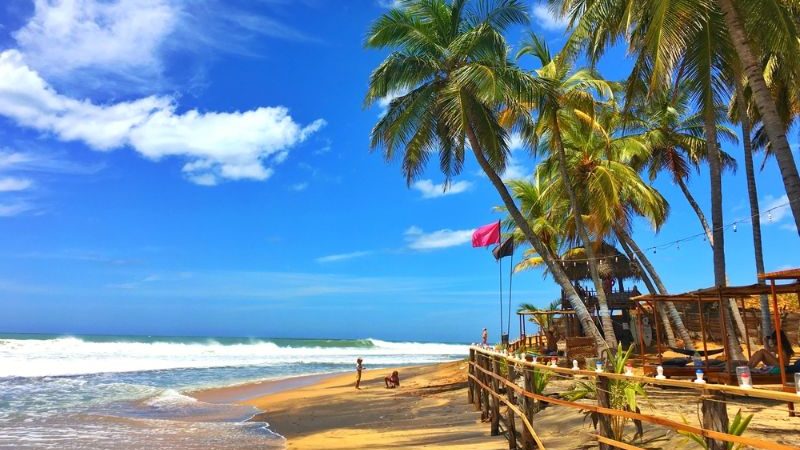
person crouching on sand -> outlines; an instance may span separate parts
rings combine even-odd
[[[393,371],[391,375],[384,378],[385,384],[387,389],[397,388],[400,384],[398,371]]]
[[[355,387],[356,389],[360,389],[360,384],[362,373],[364,369],[364,367],[362,363],[363,362],[362,358],[358,358],[357,361],[356,367],[357,373],[357,377]]]

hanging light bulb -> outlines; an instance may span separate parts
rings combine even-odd
[[[733,231],[736,232],[737,232],[737,225],[735,222],[733,225]]]
[[[676,249],[679,250],[680,250],[680,243],[678,240],[676,243]]]
[[[772,222],[773,216],[772,217],[772,212],[770,212],[772,211],[768,212],[768,218],[769,222]]]
[[[657,253],[656,248],[653,248],[653,254],[656,254]]]
[[[615,262],[618,262],[618,256],[615,256]]]

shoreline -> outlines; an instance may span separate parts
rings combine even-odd
[[[367,369],[362,376],[362,389],[355,390],[355,371],[306,377],[289,384],[262,386],[271,392],[238,402],[261,410],[251,420],[267,423],[272,432],[284,437],[287,449],[324,448],[328,449],[377,448],[413,448],[417,447],[459,449],[497,449],[508,445],[502,436],[489,437],[489,429],[480,423],[480,414],[466,404],[466,361],[455,361],[414,366]],[[385,389],[383,378],[394,370],[399,370],[401,383],[399,389]],[[237,395],[235,391],[223,387],[213,395]]]

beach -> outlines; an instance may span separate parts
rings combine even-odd
[[[242,402],[262,410],[253,420],[268,422],[270,430],[285,437],[288,449],[419,448],[464,449],[501,449],[508,445],[502,436],[490,437],[488,426],[480,423],[480,415],[466,402],[466,362],[458,361],[430,365],[385,369],[364,370],[361,390],[354,389],[355,373],[331,375],[313,380],[305,380],[292,388],[250,399]],[[220,401],[229,396],[238,397],[244,389],[253,389],[243,386],[193,393],[201,400],[216,399]],[[386,389],[383,380],[393,369],[400,372],[401,386],[397,389]]]
[[[397,368],[401,376],[401,388],[387,390],[382,379],[394,369],[377,369],[364,371],[361,390],[354,389],[355,373],[320,375],[200,391],[192,394],[203,401],[229,402],[248,393],[269,392],[238,402],[262,410],[250,420],[268,423],[269,429],[285,438],[287,449],[351,449],[360,448],[383,449],[412,448],[459,449],[508,449],[508,443],[502,431],[499,436],[490,436],[489,424],[480,422],[480,413],[467,403],[466,376],[466,361],[455,361],[428,365]],[[534,427],[547,449],[569,450],[598,447],[591,421],[580,411],[551,405],[535,415]],[[788,417],[784,404],[754,399],[736,398],[731,400],[727,411],[732,418],[740,408],[744,414],[756,414],[745,435],[793,446],[800,446],[800,421]],[[657,415],[676,421],[695,422],[698,409],[698,397],[695,391],[676,389],[648,389],[648,394],[641,404],[643,412]],[[635,442],[649,448],[694,448],[687,438],[669,429],[645,423],[643,440]],[[550,382],[547,392],[555,394],[569,389],[575,383],[571,377],[557,378]],[[635,432],[629,423],[625,433],[630,437]],[[583,400],[593,405],[595,400]]]
[[[284,442],[260,421],[250,419],[263,410],[245,402],[278,392],[290,392],[322,381],[335,380],[338,372],[351,380],[355,358],[364,357],[370,364],[365,375],[365,395],[379,391],[371,379],[396,368],[457,360],[466,355],[466,346],[440,343],[392,342],[373,339],[340,340],[318,339],[274,339],[198,337],[76,336],[0,334],[0,449],[103,449],[132,448],[187,449],[223,448],[248,449],[283,448]],[[283,417],[279,415],[266,421],[278,424]],[[388,367],[373,372],[371,367]],[[411,373],[400,369],[404,377]]]

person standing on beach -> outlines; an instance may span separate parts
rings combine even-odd
[[[488,346],[488,333],[487,328],[483,328],[482,333],[482,345],[486,346],[487,344]]]
[[[356,366],[357,374],[356,384],[355,385],[356,389],[360,389],[360,384],[362,373],[362,369],[363,371],[364,367],[362,363],[363,362],[362,358],[358,358]]]

